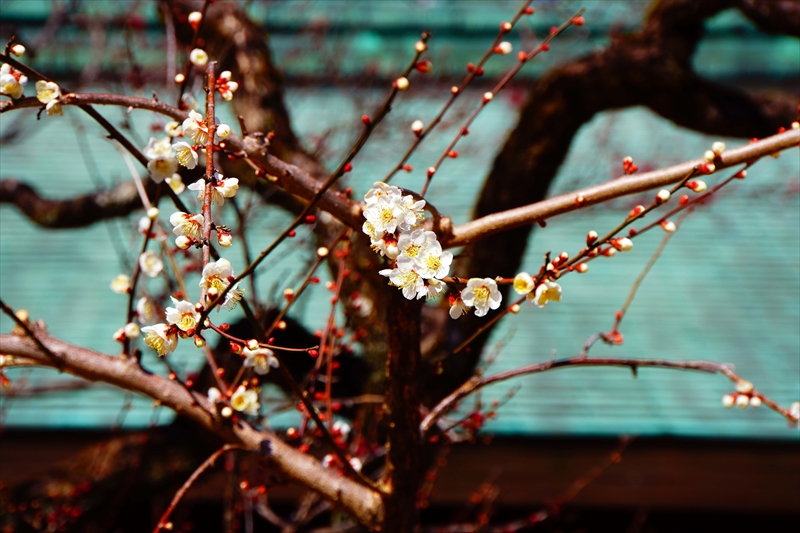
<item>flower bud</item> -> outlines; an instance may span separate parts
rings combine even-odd
[[[738,395],[736,398],[736,405],[741,408],[745,408],[749,405],[750,401],[749,397],[745,395]]]
[[[589,265],[585,262],[580,262],[576,267],[577,272],[580,274],[586,273],[589,269]]]
[[[485,92],[483,96],[483,102],[486,103],[487,103],[493,99],[493,93],[491,92]]]
[[[215,287],[210,287],[207,292],[207,295],[212,299],[216,298],[219,294],[219,290]]]
[[[603,255],[607,257],[611,257],[615,256],[618,252],[616,248],[612,246],[603,250]]]
[[[294,298],[295,292],[293,288],[286,288],[283,292],[284,297],[286,300],[290,300]]]
[[[672,233],[676,231],[677,228],[674,222],[667,220],[663,221],[662,221],[660,225],[663,230],[668,233]]]
[[[425,42],[421,41],[417,41],[414,46],[415,51],[418,53],[422,53],[427,50],[427,46]]]
[[[128,293],[131,287],[131,281],[129,276],[121,274],[115,277],[112,281],[110,286],[112,291],[118,294],[124,294]]]
[[[710,163],[714,161],[716,157],[717,154],[711,150],[707,150],[704,154],[704,157],[706,161]]]
[[[610,243],[618,250],[624,252],[630,251],[633,246],[631,239],[624,237],[620,238],[614,239]]]
[[[226,232],[218,231],[218,241],[219,245],[226,248],[232,246],[232,238],[231,234]]]
[[[155,207],[152,207],[147,211],[147,215],[150,220],[153,220],[157,218],[159,214],[159,209]]]
[[[329,249],[326,247],[320,247],[317,249],[317,253],[318,257],[322,258],[326,257],[329,253]]]
[[[640,205],[638,205],[628,213],[628,218],[633,218],[638,216],[645,210],[644,206]]]
[[[175,244],[179,249],[186,250],[192,245],[193,241],[191,238],[182,235],[175,239]]]
[[[21,57],[26,51],[26,47],[21,44],[17,44],[13,45],[10,50],[10,51],[14,56]]]
[[[123,342],[126,338],[126,336],[124,328],[119,328],[119,329],[115,331],[112,337],[115,341],[119,342]]]
[[[756,408],[761,406],[762,402],[761,398],[757,396],[754,396],[750,397],[750,406]]]
[[[176,84],[181,84],[185,81],[185,77],[184,74],[180,73],[179,73],[175,75],[174,80]]]
[[[230,126],[226,124],[218,124],[216,131],[217,136],[222,140],[228,139],[232,135],[232,130]]]
[[[429,178],[433,176],[435,174],[436,170],[436,168],[434,167],[429,167],[427,170],[427,175]]]
[[[418,136],[420,135],[424,127],[423,121],[419,120],[414,120],[416,121],[412,122],[411,129],[414,134]]]
[[[200,67],[205,66],[207,63],[209,58],[207,53],[203,49],[195,48],[190,53],[190,62],[194,65]]]
[[[124,326],[124,333],[126,337],[130,339],[138,337],[140,333],[140,328],[137,323],[130,322]]]
[[[512,27],[512,25],[510,22],[506,21],[501,24],[501,29],[503,32],[507,32],[511,31]]]
[[[396,88],[400,91],[404,91],[408,89],[409,85],[409,80],[405,77],[400,77],[395,80],[394,84]]]
[[[705,182],[701,180],[692,180],[687,183],[686,186],[696,193],[701,193],[707,191],[707,186]]]
[[[725,143],[718,141],[713,143],[711,149],[716,155],[720,155],[725,151],[726,147]]]
[[[513,50],[513,45],[507,41],[503,41],[494,50],[496,54],[506,55],[510,54]]]
[[[514,304],[509,308],[509,312],[515,314],[519,313],[520,309],[520,308],[519,304]]]
[[[752,392],[754,388],[752,382],[745,380],[741,380],[736,383],[735,391],[744,394],[748,394]]]
[[[667,202],[670,198],[671,194],[667,189],[662,189],[657,193],[656,197],[656,201],[659,203],[663,203]]]
[[[727,408],[730,408],[735,404],[736,400],[735,396],[731,394],[727,394],[723,396],[722,401],[723,406]]]
[[[592,245],[597,240],[598,236],[597,232],[592,230],[587,233],[587,237],[586,239],[587,245]]]
[[[198,335],[197,334],[194,338],[194,343],[197,348],[202,348],[206,346],[206,342],[204,338]]]
[[[246,343],[247,350],[248,349],[254,351],[258,349],[259,348],[259,344],[257,340],[255,339],[249,339]]]
[[[224,418],[229,418],[232,416],[233,412],[231,407],[228,406],[224,406],[220,411],[220,415]]]
[[[192,11],[188,16],[188,21],[192,28],[197,29],[202,19],[202,13],[198,11]]]

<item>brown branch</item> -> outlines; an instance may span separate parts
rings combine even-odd
[[[73,345],[39,333],[39,340],[62,361],[65,371],[91,381],[102,381],[121,388],[143,394],[188,417],[217,434],[230,443],[242,445],[246,449],[263,453],[265,448],[269,450],[269,460],[288,477],[345,509],[363,524],[372,528],[382,520],[383,508],[380,496],[375,492],[330,470],[323,468],[317,460],[287,445],[274,434],[267,431],[258,431],[248,424],[242,422],[232,423],[220,419],[210,420],[207,411],[213,411],[213,407],[203,398],[194,399],[180,385],[160,376],[148,373],[130,361]],[[52,367],[49,357],[31,341],[11,335],[0,335],[0,352],[35,360]]]
[[[649,367],[666,368],[711,373],[720,373],[736,384],[744,380],[735,373],[730,365],[708,361],[699,360],[689,361],[677,361],[657,359],[603,358],[590,358],[582,355],[576,357],[533,364],[502,372],[483,378],[475,376],[464,383],[456,390],[438,403],[425,418],[420,425],[420,431],[423,437],[446,412],[457,402],[468,395],[486,386],[516,377],[562,368],[581,366],[598,366],[602,367],[613,366],[630,368],[634,373],[641,367]],[[751,393],[761,398],[763,403],[794,423],[798,422],[788,410],[778,405],[756,390]]]
[[[706,162],[704,159],[696,159],[663,169],[645,173],[621,177],[602,184],[589,187],[524,206],[485,216],[453,228],[452,235],[445,239],[443,245],[449,247],[461,246],[504,231],[533,223],[617,198],[677,183],[687,175],[693,168]],[[770,154],[797,147],[800,143],[800,129],[793,129],[766,138],[759,141],[725,151],[716,163],[717,171],[733,166],[744,164]],[[579,197],[584,197],[580,203],[575,200]]]

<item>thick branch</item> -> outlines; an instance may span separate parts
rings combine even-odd
[[[492,214],[455,227],[450,237],[443,242],[445,246],[452,247],[468,244],[497,233],[586,207],[604,202],[618,197],[630,195],[676,183],[682,179],[697,165],[705,163],[704,159],[697,159],[660,170],[618,178],[605,183],[558,196],[529,205]],[[788,131],[724,152],[716,166],[718,170],[745,163],[773,153],[797,147],[800,143],[800,129],[793,129]],[[580,195],[584,199],[579,203],[575,201]]]
[[[40,333],[38,337],[48,348],[60,358],[65,371],[91,381],[100,381],[149,396],[179,413],[192,419],[219,435],[228,442],[241,445],[250,450],[257,451],[270,450],[269,458],[275,466],[293,480],[308,488],[317,492],[349,512],[363,524],[372,527],[381,522],[383,509],[380,497],[377,493],[328,469],[323,468],[317,460],[290,447],[270,432],[259,432],[247,423],[232,424],[219,418],[211,420],[208,413],[214,409],[204,398],[192,398],[184,387],[175,382],[147,372],[129,360],[111,356],[73,345]],[[0,353],[30,358],[48,366],[53,366],[48,357],[29,339],[12,335],[0,335]]]

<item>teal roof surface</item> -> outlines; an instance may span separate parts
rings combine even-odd
[[[643,284],[622,325],[623,346],[596,345],[592,355],[711,360],[735,364],[738,372],[783,406],[800,399],[800,158],[796,149],[758,163],[744,181],[733,183],[715,202],[689,216]],[[520,388],[486,430],[501,434],[550,435],[616,435],[620,434],[799,439],[778,415],[765,409],[725,410],[719,400],[733,385],[723,377],[643,368],[635,380],[627,369],[560,369],[504,383],[482,393],[484,400],[503,397],[512,386]],[[132,232],[140,215],[79,230],[44,230],[32,225],[14,209],[4,205],[0,210],[0,295],[10,305],[45,321],[54,336],[110,354],[119,351],[111,336],[124,322],[125,297],[111,293],[107,284],[124,269],[124,255],[135,256],[139,243]],[[578,353],[588,335],[609,329],[630,288],[662,238],[656,231],[636,241],[633,252],[592,262],[589,274],[564,278],[562,302],[542,308],[527,308],[502,322],[487,346],[496,359],[488,373]],[[76,109],[65,109],[65,116],[36,119],[34,111],[0,115],[0,135],[21,126],[22,136],[0,148],[0,178],[22,179],[50,198],[65,198],[130,178],[123,160],[98,127]],[[623,155],[632,155],[640,168],[658,168],[698,157],[717,139],[681,129],[642,108],[600,114],[580,131],[551,191],[551,196],[618,176]],[[46,370],[11,370],[15,394],[0,398],[0,419],[6,427],[134,428],[171,421],[174,415],[144,399],[97,383],[81,389],[26,394],[36,388],[75,383],[67,376]],[[443,164],[426,197],[456,223],[468,222],[473,203],[496,152],[515,122],[521,94],[513,91],[497,95],[458,146],[460,157]],[[346,151],[359,116],[374,109],[386,94],[382,90],[287,87],[287,101],[297,133],[332,166]],[[428,122],[450,94],[416,84],[394,104],[394,110],[356,161],[348,183],[360,194],[389,170],[410,143],[409,125],[416,117]],[[543,252],[578,251],[589,229],[601,233],[616,226],[641,199],[629,198],[615,201],[610,208],[592,208],[548,220],[547,228],[537,228],[530,240],[524,268],[538,270]],[[292,283],[293,265],[308,257],[303,249],[289,253],[291,243],[259,270],[259,294],[277,294]],[[397,185],[418,189],[424,181],[423,172],[447,145],[462,119],[445,124],[411,160],[416,172],[399,177]],[[314,330],[325,323],[329,297],[322,283],[297,304],[295,317]],[[256,219],[248,234],[253,249],[262,249],[285,226],[289,217],[275,208]],[[151,123],[163,120],[136,110],[131,116],[134,140],[144,147]],[[197,369],[204,363],[197,351],[182,344],[175,356],[179,369]],[[451,116],[465,116],[480,98],[481,90],[466,93]],[[102,108],[102,113],[117,125],[125,118],[124,109]],[[238,273],[245,265],[239,248],[226,253]],[[2,1],[5,17],[8,6],[33,10],[39,2]],[[56,50],[34,65],[46,70],[60,61]],[[146,354],[145,366],[163,372],[156,357]],[[739,24],[724,13],[710,25]],[[800,74],[800,52],[788,54],[787,65],[794,60]],[[267,15],[280,23],[280,3]],[[7,332],[12,324],[3,315],[0,330]],[[753,67],[773,68],[765,61],[752,60]],[[377,11],[363,10],[363,16],[384,17]],[[722,138],[730,147],[747,141]],[[477,27],[492,17],[474,17]],[[197,277],[188,277],[187,285],[196,287]],[[274,417],[271,421],[279,426],[287,417]],[[384,26],[397,18],[388,14]],[[187,191],[184,202],[195,202]]]

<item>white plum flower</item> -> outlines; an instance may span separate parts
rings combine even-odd
[[[462,315],[467,313],[469,308],[463,301],[460,295],[456,296],[451,294],[449,297],[449,306],[450,304],[449,314],[452,319],[457,319]]]
[[[178,236],[186,236],[198,241],[202,240],[202,234],[204,223],[204,218],[202,214],[189,214],[182,212],[175,212],[170,217],[170,222],[173,226],[173,233]]]
[[[370,237],[371,243],[371,247],[375,252],[393,259],[397,257],[399,253],[398,245],[398,241],[393,234],[389,234],[384,232],[378,233],[369,221],[365,221],[362,227],[363,232]]]
[[[207,397],[210,403],[215,404],[222,401],[222,393],[217,387],[212,387],[208,389]]]
[[[199,156],[192,146],[185,142],[179,141],[172,146],[176,153],[178,162],[183,166],[190,170],[196,168],[199,158]]]
[[[260,406],[258,400],[258,393],[253,390],[247,390],[244,386],[240,385],[231,397],[231,406],[236,410],[249,415],[257,415]]]
[[[22,72],[12,67],[8,64],[4,63],[0,69],[0,93],[10,96],[13,99],[18,99],[24,94],[24,87],[27,83],[28,79]]]
[[[393,195],[384,194],[379,196],[377,200],[365,208],[363,215],[372,226],[377,233],[394,233],[398,228],[402,231],[410,232],[424,217],[422,210],[426,204],[424,200],[416,201],[410,196],[400,197]]]
[[[155,324],[160,317],[160,313],[159,306],[154,301],[147,297],[142,297],[137,301],[136,308],[136,314],[139,322],[143,324]]]
[[[498,289],[495,281],[489,278],[471,278],[468,282],[466,287],[461,293],[461,298],[464,304],[470,307],[475,307],[474,314],[479,317],[485,316],[490,309],[498,309],[502,300],[502,296]]]
[[[156,253],[150,250],[141,254],[139,258],[139,264],[142,272],[147,276],[152,278],[158,276],[163,269],[163,263]]]
[[[195,145],[205,145],[208,138],[208,128],[204,116],[194,110],[190,110],[188,118],[184,120],[182,127],[183,133],[185,137],[190,138]]]
[[[213,292],[220,294],[229,286],[234,277],[234,272],[228,260],[221,258],[215,262],[208,263],[204,268],[202,274],[202,278],[199,285],[211,294]],[[241,299],[245,291],[238,288],[238,282],[226,295],[222,305],[229,309],[233,309]],[[218,306],[217,311],[220,311]]]
[[[401,268],[396,268],[392,269],[386,269],[379,271],[379,274],[389,278],[390,284],[402,290],[404,297],[410,300],[417,299],[424,297],[427,293],[423,279],[414,270],[405,270]]]
[[[36,82],[35,86],[37,93],[37,98],[41,103],[46,104],[46,113],[49,115],[63,115],[62,107],[59,99],[61,95],[60,87],[54,82],[40,80]]]
[[[178,300],[171,297],[172,301],[175,307],[166,307],[166,319],[169,324],[174,325],[182,331],[186,332],[195,329],[200,318],[200,313],[196,311],[194,303],[183,300]]]
[[[427,279],[444,277],[448,275],[453,258],[452,252],[448,251],[443,251],[441,245],[436,239],[431,242],[427,242],[415,262],[415,269],[421,277]]]
[[[147,146],[143,149],[142,153],[150,160],[147,165],[150,176],[153,181],[160,184],[164,179],[172,176],[178,170],[178,163],[176,151],[172,147],[170,139],[166,138],[159,140],[151,137]]]
[[[433,299],[437,297],[443,292],[447,285],[442,281],[435,278],[431,278],[426,280],[425,291],[426,289],[426,299],[429,300]]]
[[[176,349],[178,342],[178,337],[174,329],[166,324],[160,323],[155,325],[141,328],[141,331],[146,334],[144,341],[147,346],[156,351],[159,356],[164,356]]]
[[[111,290],[115,293],[120,294],[127,294],[131,287],[131,281],[130,277],[126,275],[120,274],[113,279],[110,285]]]
[[[181,194],[186,188],[182,180],[181,175],[177,173],[173,173],[172,176],[165,178],[166,182],[175,193],[176,194]]]
[[[190,53],[190,61],[193,65],[201,67],[206,65],[209,59],[208,54],[204,50],[199,48],[194,48]]]
[[[225,198],[229,198],[234,197],[238,189],[238,178],[223,178],[221,174],[217,173],[215,177],[215,185],[212,191],[212,199],[214,203],[220,206],[224,205]],[[205,179],[203,178],[194,183],[189,185],[188,189],[197,191],[197,198],[199,202],[203,203],[205,194]]]
[[[551,301],[557,302],[561,300],[562,290],[560,285],[553,281],[546,281],[537,287],[533,297],[533,300],[536,305],[541,308]]]
[[[267,374],[270,370],[270,368],[276,368],[279,366],[279,362],[273,351],[268,348],[262,347],[257,348],[259,349],[253,350],[246,348],[242,349],[242,353],[245,357],[243,364],[244,367],[253,368],[256,373],[260,375]]]
[[[519,294],[524,295],[529,294],[535,287],[533,278],[526,272],[522,272],[516,275],[513,282],[513,287],[515,291]]]
[[[365,195],[365,202],[368,206],[377,203],[378,199],[383,196],[391,196],[399,199],[402,195],[401,189],[397,187],[389,185],[383,182],[375,182],[373,186]]]
[[[167,135],[171,138],[180,137],[183,133],[182,124],[174,120],[169,122],[164,126],[164,130]]]

